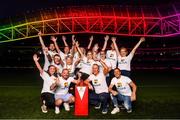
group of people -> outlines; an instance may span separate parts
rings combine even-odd
[[[107,34],[104,38],[104,44],[102,50],[97,43],[91,48],[93,41],[93,35],[89,39],[89,43],[88,48],[80,47],[79,42],[75,39],[75,35],[72,35],[72,46],[67,45],[66,36],[62,36],[62,40],[64,44],[64,51],[61,51],[59,46],[57,43],[57,37],[53,36],[50,37],[51,42],[48,47],[46,47],[42,38],[42,34],[40,31],[38,34],[44,56],[44,65],[42,68],[39,62],[40,57],[36,54],[33,55],[33,59],[40,73],[40,75],[43,80],[43,87],[41,93],[41,99],[42,104],[41,109],[43,113],[47,113],[49,108],[55,108],[55,113],[59,115],[61,106],[65,106],[64,107],[66,111],[70,111],[70,106],[74,103],[75,99],[74,94],[74,85],[78,84],[82,81],[88,86],[89,90],[89,104],[94,105],[94,109],[101,109],[103,114],[107,114],[109,106],[112,102],[114,108],[111,112],[111,114],[115,114],[120,112],[119,104],[123,105],[123,106],[128,113],[132,113],[132,101],[136,100],[136,87],[135,83],[131,80],[130,76],[131,70],[131,61],[134,55],[136,50],[145,39],[144,37],[141,37],[139,41],[131,51],[128,55],[127,48],[123,47],[119,49],[116,43],[116,37],[111,37],[111,50],[106,50],[107,43],[110,38]]]

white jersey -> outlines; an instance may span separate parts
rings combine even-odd
[[[41,93],[45,93],[46,92],[50,93],[54,93],[54,92],[50,90],[50,86],[54,83],[55,83],[55,82],[57,78],[56,77],[52,75],[51,77],[47,72],[43,71],[42,75],[41,73],[40,75],[43,80],[43,87]]]
[[[131,61],[133,57],[133,55],[131,52],[128,56],[124,57],[118,56],[118,67],[120,70],[124,70],[131,71]]]
[[[104,92],[107,93],[108,93],[108,87],[106,81],[105,75],[101,72],[99,74],[95,76],[94,74],[91,74],[88,79],[91,81],[92,81],[93,87],[94,85],[95,93],[99,94]]]
[[[82,69],[81,67],[80,72],[82,72],[90,75],[92,72],[92,67],[95,62],[92,58],[92,60],[88,60],[87,57],[85,57],[83,58]]]
[[[115,85],[119,93],[126,96],[131,96],[132,92],[129,84],[133,81],[129,78],[125,76],[120,75],[122,76],[119,78],[114,77],[111,82],[111,85]]]
[[[106,57],[110,62],[112,66],[112,69],[115,69],[117,65],[117,55],[115,50],[107,50],[106,55]]]
[[[62,95],[64,95],[68,93],[69,88],[70,84],[74,79],[73,77],[69,77],[66,81],[64,78],[58,76],[59,82],[58,86],[55,92],[55,94]]]

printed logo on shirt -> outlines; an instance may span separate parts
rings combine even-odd
[[[96,78],[94,81],[94,86],[100,86],[100,84]]]
[[[97,84],[98,82],[97,78],[96,80],[95,78],[94,83]]]
[[[64,82],[64,87],[68,87],[68,82]]]
[[[90,62],[88,62],[83,64],[86,64],[84,65],[91,66]]]
[[[118,82],[117,85],[117,87],[122,87],[122,83],[120,82]]]
[[[125,59],[121,59],[121,61],[117,63],[122,64],[127,64],[127,60],[126,62]]]
[[[114,57],[114,54],[110,54],[110,57]]]

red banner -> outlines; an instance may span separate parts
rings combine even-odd
[[[75,113],[74,114],[78,116],[88,116],[88,87],[86,86],[75,86]]]

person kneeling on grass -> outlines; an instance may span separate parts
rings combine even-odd
[[[110,97],[107,84],[106,81],[106,75],[108,72],[108,68],[106,64],[101,60],[99,61],[102,65],[103,67],[103,71],[104,72],[100,71],[99,65],[97,64],[93,64],[92,69],[92,74],[87,78],[89,79],[85,80],[85,83],[88,84],[89,89],[93,90],[95,91],[90,92],[89,95],[89,100],[90,104],[91,104],[95,105],[95,109],[100,109],[102,106],[102,114],[107,114],[108,110],[107,106],[108,100]],[[92,85],[89,83],[92,82]]]
[[[114,71],[114,73],[115,77],[113,78],[109,87],[109,92],[112,93],[113,97],[113,99],[112,100],[115,107],[111,112],[111,114],[115,114],[119,112],[120,112],[120,110],[118,106],[118,101],[122,101],[124,106],[128,113],[131,113],[132,111],[132,101],[135,101],[136,99],[136,91],[137,87],[136,86],[133,82],[129,77],[123,76],[122,77],[121,72],[119,68],[116,68]],[[112,90],[114,84],[117,89],[117,91]],[[131,90],[132,87],[132,92]]]
[[[41,96],[42,104],[41,109],[43,113],[47,113],[48,112],[47,107],[50,108],[50,107],[54,107],[54,103],[55,101],[54,96],[54,92],[50,90],[50,86],[54,83],[56,82],[57,78],[56,76],[55,78],[56,71],[56,67],[54,65],[50,65],[48,68],[48,71],[47,72],[43,70],[38,61],[39,59],[36,54],[34,54],[33,59],[36,65],[40,72],[40,75],[43,80],[43,87],[41,92]]]
[[[58,114],[60,113],[60,109],[58,108],[61,106],[62,102],[64,106],[66,111],[70,111],[69,103],[74,103],[75,99],[73,95],[69,93],[68,94],[69,87],[71,82],[77,84],[79,83],[79,80],[74,80],[74,78],[73,77],[69,77],[69,73],[68,69],[63,69],[62,74],[61,72],[61,76],[62,77],[58,76],[58,80],[54,83],[51,85],[50,89],[53,91],[55,91],[55,113]]]

